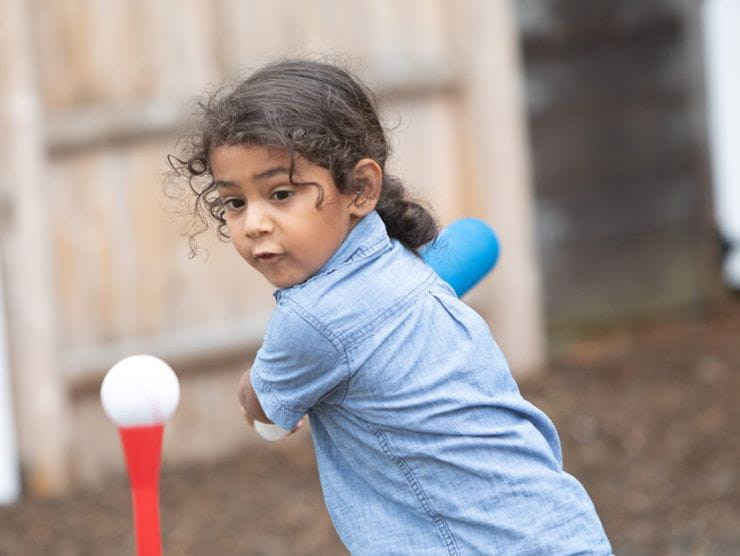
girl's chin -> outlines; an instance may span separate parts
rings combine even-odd
[[[302,277],[298,278],[294,277],[276,276],[271,276],[265,275],[265,277],[271,285],[277,288],[281,289],[285,289],[294,286],[303,282],[308,278],[306,277]]]
[[[261,264],[253,265],[274,288],[285,289],[303,283],[316,273],[319,270],[307,269],[294,264],[288,265],[288,261],[283,258],[281,258],[278,264]]]

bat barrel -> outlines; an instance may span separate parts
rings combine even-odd
[[[466,218],[455,221],[441,232],[436,240],[422,250],[422,257],[437,273],[444,280],[451,285],[460,298],[485,277],[493,268],[498,260],[500,248],[497,236],[489,226],[481,220],[473,218]]]

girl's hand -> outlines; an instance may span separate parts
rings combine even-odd
[[[250,382],[249,372],[245,372],[242,376],[239,383],[238,390],[240,406],[245,419],[249,425],[253,426],[258,433],[264,438],[268,440],[278,440],[286,436],[294,433],[298,430],[304,427],[307,422],[307,416],[303,416],[292,430],[287,431],[274,424],[265,414],[253,389]]]
[[[239,382],[238,389],[238,395],[240,404],[246,420],[251,425],[253,425],[253,421],[257,420],[266,423],[271,423],[270,419],[266,416],[256,395],[251,384],[249,370],[242,375]]]

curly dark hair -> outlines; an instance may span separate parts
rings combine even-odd
[[[193,195],[191,209],[202,225],[190,236],[191,248],[196,253],[195,236],[209,228],[209,222],[216,221],[217,236],[226,241],[228,237],[221,203],[216,191],[209,160],[212,149],[219,146],[247,145],[281,149],[290,154],[291,164],[289,177],[292,184],[296,157],[301,156],[310,162],[329,170],[339,191],[344,194],[362,192],[362,184],[353,183],[352,170],[360,159],[371,158],[383,169],[383,181],[376,209],[385,224],[388,234],[414,251],[436,238],[439,226],[428,210],[410,197],[399,179],[385,172],[385,164],[389,154],[389,141],[378,116],[375,98],[369,88],[347,71],[332,64],[302,59],[288,59],[266,65],[229,90],[220,90],[199,103],[200,123],[197,133],[179,140],[175,153],[168,156],[172,179],[179,182],[184,179]]]

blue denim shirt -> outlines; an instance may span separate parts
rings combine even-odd
[[[417,255],[388,237],[380,216],[373,212],[360,221],[324,267],[304,283],[276,292],[277,305],[251,372],[252,384],[267,416],[282,427],[290,430],[305,413],[309,415],[322,487],[329,512],[340,537],[353,554],[411,555],[442,554],[530,555],[611,554],[610,546],[590,498],[577,480],[563,471],[559,441],[553,425],[543,413],[522,398],[501,353],[482,318],[456,295]]]

